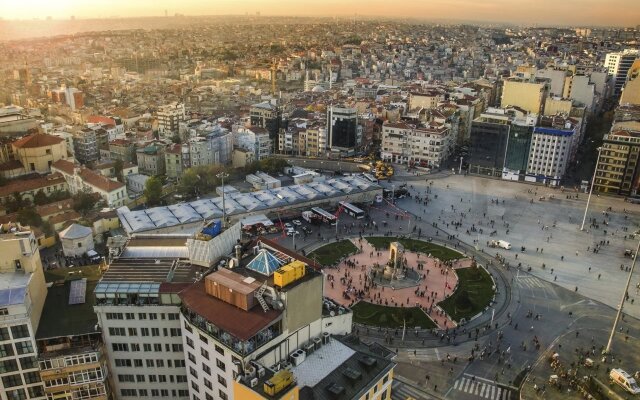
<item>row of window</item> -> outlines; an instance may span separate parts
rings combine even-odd
[[[167,375],[161,375],[151,374],[147,375],[141,374],[118,374],[117,377],[119,382],[127,382],[131,383],[135,382],[139,383],[144,382],[157,383],[167,383]],[[187,383],[187,375],[168,375],[168,379],[170,383]]]
[[[121,389],[120,393],[122,397],[144,397],[149,396],[150,392],[152,397],[170,397],[174,398],[179,397],[188,397],[189,395],[188,390],[171,390],[171,396],[169,390],[165,389],[153,389],[149,390],[145,389]]]
[[[22,325],[18,325],[7,328],[6,327],[0,328],[0,341],[5,341],[13,339],[18,339],[28,337],[30,336],[28,325],[24,324]],[[8,333],[11,332],[11,335]]]
[[[18,369],[18,360],[11,358],[13,359],[8,359],[0,362],[0,374],[2,374],[17,371]],[[32,369],[37,367],[36,361],[36,357],[32,356],[26,356],[28,357],[23,357],[19,359],[20,367],[23,371],[24,370]]]
[[[149,368],[155,368],[153,367],[161,368],[165,368],[165,359],[148,359],[144,360],[140,359],[115,359],[115,367],[142,367],[145,365]],[[176,367],[174,368],[185,368],[185,360],[181,359],[172,360],[168,359],[170,360],[166,360],[166,364],[168,368]]]
[[[140,349],[141,348],[139,343],[131,343],[130,345],[127,343],[112,343],[112,351],[117,352],[127,352],[131,351],[134,352],[141,351]],[[142,351],[148,352],[154,351],[157,352],[162,352],[162,343],[157,343],[153,344],[153,350],[152,349],[152,344],[144,343]],[[183,352],[183,344],[165,344],[165,352]]]
[[[6,390],[5,393],[8,399],[15,400],[25,400],[33,398],[39,398],[45,396],[44,388],[40,385],[36,386],[28,387],[26,391],[23,389]]]
[[[138,336],[138,328],[132,327],[127,328],[119,327],[109,327],[108,329],[109,335],[114,336]],[[140,329],[140,336],[149,336],[160,337],[160,328],[148,328],[144,327]],[[177,337],[181,336],[181,330],[178,328],[163,328],[163,336]]]
[[[24,381],[24,384],[29,384],[36,383],[40,382],[40,375],[38,371],[33,372],[27,372],[23,374],[17,374],[9,375],[2,377],[2,381],[5,388],[11,388],[17,386],[22,386]]]
[[[13,344],[13,345],[9,343],[0,345],[0,358],[12,356],[15,354],[21,355],[30,353],[34,352],[31,340],[26,340],[28,341],[17,342]]]
[[[138,320],[147,320],[147,316],[149,320],[157,320],[159,315],[161,321],[166,319],[171,320],[179,320],[179,313],[137,313]],[[136,313],[109,313],[109,312],[105,314],[107,320],[136,320]]]

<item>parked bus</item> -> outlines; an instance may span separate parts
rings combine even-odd
[[[350,203],[342,201],[340,201],[339,204],[347,214],[354,218],[359,219],[360,219],[364,218],[365,214],[365,212],[359,208]]]
[[[336,225],[337,221],[337,218],[332,214],[319,207],[313,207],[311,210],[312,212],[322,218],[323,222],[327,223],[331,225]]]

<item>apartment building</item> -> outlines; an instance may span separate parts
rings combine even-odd
[[[333,334],[345,334],[351,331],[351,312],[323,298],[323,275],[314,270],[312,261],[268,240],[260,239],[254,252],[247,254],[238,254],[239,266],[232,269],[223,268],[207,276],[180,292],[182,303],[180,318],[184,329],[182,338],[185,352],[190,398],[206,399],[245,400],[242,396],[234,397],[234,382],[238,376],[255,368],[252,361],[272,369],[303,362],[306,355],[311,353],[319,341]],[[295,352],[295,360],[289,356]],[[259,367],[256,373],[261,374]]]
[[[15,194],[19,193],[21,199],[33,201],[37,193],[41,191],[48,196],[56,192],[61,191],[69,190],[69,187],[63,175],[56,173],[53,167],[55,163],[51,166],[54,173],[45,176],[29,179],[14,180],[0,187],[0,203],[4,204],[8,201],[15,200]]]
[[[36,337],[47,293],[42,265],[37,242],[34,233],[16,224],[1,224],[0,229],[0,265],[0,315],[0,396],[3,400],[22,399],[46,399],[44,387],[40,377],[37,352]]]
[[[41,319],[36,337],[39,359],[40,376],[43,381],[47,398],[60,399],[104,400],[113,399],[105,351],[103,347],[100,329],[93,307],[93,292],[100,276],[100,269],[94,266],[75,269],[69,274],[64,270],[56,270],[53,277],[57,280],[49,287]]]
[[[468,156],[466,160],[469,165],[469,172],[512,180],[524,179],[528,164],[529,154],[533,131],[538,119],[538,114],[530,114],[523,110],[515,107],[507,108],[496,108],[490,107],[471,123],[471,143]]]
[[[539,182],[555,186],[559,186],[570,163],[574,159],[579,137],[578,130],[578,121],[563,115],[542,116],[533,132],[529,154],[526,180]]]
[[[636,197],[640,186],[638,161],[640,156],[640,130],[618,129],[613,130],[604,137],[602,148],[596,169],[596,176],[594,184],[594,190],[598,192],[619,194],[620,195]]]
[[[116,238],[110,242],[110,267],[96,286],[94,310],[101,328],[105,349],[108,355],[108,368],[113,378],[113,392],[118,399],[189,399],[189,394],[182,335],[183,330],[180,319],[180,300],[178,293],[190,285],[207,268],[190,265],[184,237],[139,237],[130,239]]]
[[[282,124],[282,113],[280,108],[276,105],[266,101],[255,104],[250,107],[250,122],[251,126],[257,126],[266,129],[269,133],[270,138],[274,140],[277,136]]]
[[[347,155],[354,153],[355,149],[361,142],[361,134],[362,130],[358,128],[358,117],[356,108],[341,106],[330,106],[327,111],[327,123],[328,141],[329,149],[333,152],[343,153]]]
[[[181,103],[173,103],[159,107],[156,113],[156,117],[158,122],[158,130],[161,137],[170,137],[179,132],[179,124],[186,120],[185,104]]]
[[[444,125],[434,122],[428,124],[418,125],[412,125],[401,122],[397,123],[384,123],[382,134],[381,159],[396,163],[416,163],[433,168],[439,167],[444,160],[450,155],[455,138],[451,134],[450,129]]]
[[[41,174],[45,174],[51,172],[51,164],[60,159],[67,159],[66,145],[63,139],[55,136],[43,134],[33,134],[27,136],[12,143],[13,155],[15,160],[19,161],[23,168],[25,173],[30,173],[35,172]]]
[[[506,108],[512,106],[521,108],[529,113],[542,114],[545,101],[549,93],[549,87],[548,80],[537,78],[523,78],[515,76],[504,80],[501,101],[501,107]]]
[[[627,78],[623,88],[622,94],[620,100],[620,104],[631,104],[640,105],[640,59],[635,61],[631,67],[628,72]]]
[[[306,155],[312,157],[316,157],[321,156],[325,154],[327,150],[327,130],[325,125],[320,121],[317,121],[307,124],[306,131]]]
[[[75,159],[83,165],[97,161],[99,158],[99,150],[97,134],[95,130],[89,128],[85,128],[74,133],[72,140],[73,141],[74,155]]]
[[[238,127],[236,131],[233,134],[233,145],[252,152],[255,160],[261,160],[270,156],[272,152],[273,145],[269,135],[269,131],[265,128],[257,126],[250,126],[246,127]]]
[[[621,94],[629,71],[635,61],[639,56],[638,50],[634,49],[626,49],[621,52],[607,53],[605,60],[605,67],[610,75],[613,75],[614,79],[614,93],[617,97]]]
[[[134,165],[137,161],[136,156],[136,147],[134,142],[126,139],[116,139],[109,142],[110,159],[115,160],[122,160],[123,162],[134,163]]]
[[[181,144],[170,144],[165,150],[165,169],[167,178],[175,180],[179,180],[182,176],[183,172],[187,167],[183,166],[183,149]],[[188,149],[184,149],[184,151],[188,152]]]
[[[159,175],[164,175],[166,171],[165,156],[165,145],[155,142],[137,150],[136,153],[137,162],[140,173],[152,176]]]

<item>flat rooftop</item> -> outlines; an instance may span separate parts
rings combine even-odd
[[[254,306],[251,310],[247,311],[242,310],[235,306],[218,299],[206,293],[204,282],[200,281],[192,285],[180,292],[180,297],[185,307],[202,317],[215,326],[231,334],[235,337],[241,340],[248,340],[277,320],[282,315],[282,311],[270,309],[266,312],[258,305]]]
[[[292,370],[300,388],[300,398],[319,400],[344,400],[362,397],[367,391],[396,365],[393,361],[373,354],[357,350],[333,338],[330,342],[306,357],[305,361],[298,366],[294,366]]]
[[[225,195],[225,206],[226,215],[230,217],[261,211],[265,213],[283,207],[303,207],[308,201],[315,201],[375,190],[381,190],[380,186],[355,176],[347,176],[339,178],[328,179],[320,183],[316,182],[305,184],[262,190],[248,193],[232,192]],[[122,207],[117,210],[122,226],[128,234],[140,233],[160,228],[165,228],[222,218],[222,197],[216,197],[160,207],[149,208],[144,210],[131,211],[128,207]]]
[[[59,268],[45,272],[45,279],[49,282],[53,282],[53,286],[49,287],[38,329],[35,339],[45,339],[66,336],[79,335],[100,332],[96,329],[97,317],[93,309],[94,301],[94,290],[101,275],[99,265],[73,268]],[[81,280],[87,279],[84,301],[77,304],[70,304],[72,288],[72,282]]]

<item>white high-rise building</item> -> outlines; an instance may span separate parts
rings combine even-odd
[[[0,377],[0,399],[45,399],[44,387],[40,377],[35,338],[47,293],[38,244],[32,232],[24,229],[18,225],[2,224],[0,228],[0,297]]]
[[[179,132],[179,124],[186,119],[185,107],[183,103],[172,103],[159,108],[156,114],[158,121],[158,128],[160,135],[164,137],[173,135]]]
[[[638,58],[639,54],[638,50],[632,49],[625,49],[623,52],[607,53],[605,60],[605,65],[610,75],[613,75],[615,82],[615,87],[614,91],[616,95],[620,94],[626,80],[628,72],[634,61]]]

